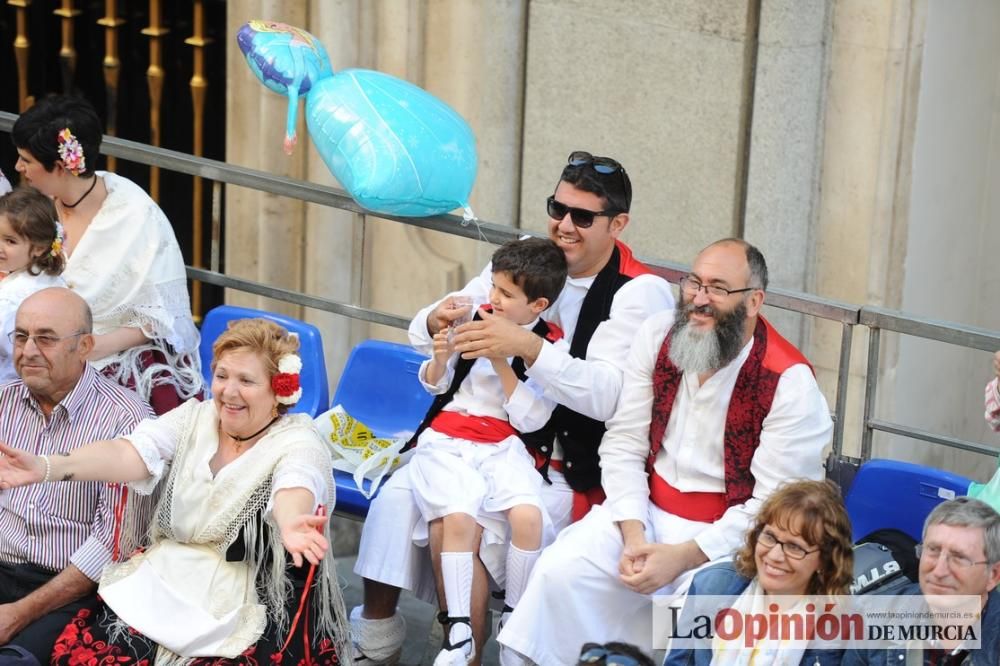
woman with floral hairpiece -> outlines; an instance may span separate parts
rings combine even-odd
[[[326,446],[307,415],[286,413],[300,399],[298,338],[269,320],[251,319],[234,321],[213,345],[212,401],[191,400],[159,418],[142,422],[130,435],[117,440],[95,442],[63,456],[39,456],[0,445],[0,489],[52,481],[99,480],[129,484],[134,492],[150,493],[159,485],[160,497],[149,532],[150,547],[106,568],[97,591],[105,604],[93,613],[83,609],[64,630],[53,648],[53,664],[113,663],[119,666],[157,663],[246,664],[334,664],[349,644],[344,608],[332,555],[327,552],[331,529],[323,508],[332,508],[335,501],[331,460]],[[115,529],[120,536],[137,533],[127,514]],[[120,543],[118,552],[131,553],[136,544]]]
[[[89,360],[106,375],[135,390],[160,414],[199,394],[203,386],[198,358],[199,336],[191,314],[183,259],[171,225],[155,202],[136,184],[112,173],[95,170],[102,136],[102,126],[91,104],[80,97],[50,96],[39,101],[16,120],[11,134],[19,156],[16,168],[32,186],[53,199],[65,232],[63,248],[67,261],[64,277],[69,287],[85,298],[94,313],[95,349]]]

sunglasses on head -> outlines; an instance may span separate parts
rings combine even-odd
[[[550,217],[555,220],[562,220],[569,213],[574,226],[581,228],[588,228],[593,225],[595,217],[602,216],[612,217],[617,213],[613,210],[593,211],[569,206],[556,200],[554,195],[548,197],[547,202],[547,212]]]
[[[621,164],[615,160],[611,158],[599,156],[595,156],[585,151],[574,151],[569,156],[567,164],[576,167],[587,165],[591,165],[597,172],[605,175],[623,171]]]
[[[608,649],[601,645],[592,643],[587,643],[582,648],[578,663],[583,664],[601,664],[605,666],[639,666],[639,660],[629,655],[624,655]]]

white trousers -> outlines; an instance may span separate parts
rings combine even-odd
[[[561,532],[553,544],[543,551],[532,572],[526,591],[498,637],[498,641],[540,665],[577,664],[580,648],[584,643],[618,641],[634,644],[648,653],[652,653],[653,639],[652,597],[631,591],[620,580],[618,566],[624,546],[620,530],[605,507],[596,505],[583,519]],[[679,543],[692,539],[710,524],[690,521],[669,514],[650,504],[646,540],[661,543]],[[694,570],[681,575],[657,594],[679,594],[686,590]]]
[[[409,465],[394,472],[383,484],[374,500],[364,523],[354,572],[361,577],[410,591],[417,597],[429,603],[437,604],[436,588],[428,548],[417,546],[412,538],[419,521],[423,520],[413,497]],[[542,482],[540,496],[556,533],[570,523],[573,493],[561,473],[550,470],[549,475],[552,484]],[[503,557],[497,561],[484,562],[494,576],[503,571]]]

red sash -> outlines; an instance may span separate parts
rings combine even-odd
[[[430,427],[436,431],[449,436],[486,444],[496,444],[517,433],[508,421],[488,416],[480,416],[466,415],[452,411],[442,410],[431,422]]]
[[[576,522],[584,517],[594,505],[602,504],[606,497],[603,487],[599,485],[590,488],[585,491],[573,491],[571,514],[571,522]],[[536,449],[532,448],[528,450],[535,460],[536,468],[541,469],[546,463],[546,456]],[[548,468],[563,473],[563,461],[555,459],[548,461]]]
[[[659,475],[651,471],[649,475],[651,501],[662,510],[685,519],[695,521],[707,523],[713,523],[723,516],[728,506],[726,493],[698,492],[683,492],[675,488],[668,483]]]

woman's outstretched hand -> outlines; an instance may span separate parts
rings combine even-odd
[[[303,556],[310,564],[317,565],[324,556],[329,546],[327,539],[322,535],[322,528],[328,519],[326,515],[315,515],[303,514],[293,519],[282,532],[281,536],[284,547],[291,556],[296,567],[302,566]]]
[[[23,486],[41,482],[44,478],[46,466],[42,458],[21,450],[12,448],[0,442],[0,484],[0,490]]]

